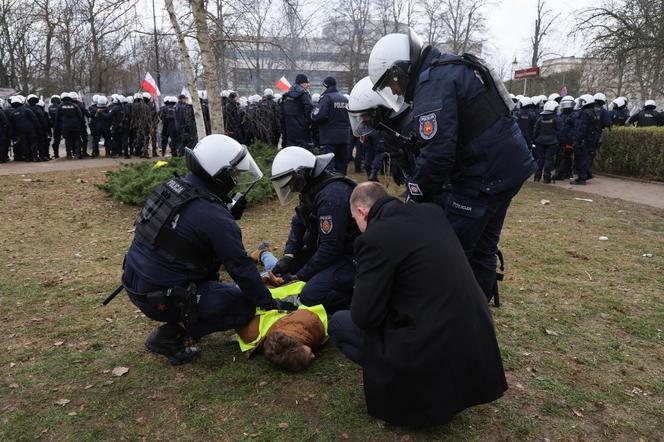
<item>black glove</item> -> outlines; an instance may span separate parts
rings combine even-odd
[[[290,273],[290,267],[294,258],[291,256],[283,256],[275,265],[272,270],[272,273],[279,276]]]
[[[248,203],[244,195],[237,200],[231,208],[230,211],[231,214],[235,220],[240,220],[244,211],[246,208]]]
[[[290,302],[286,301],[280,300],[275,299],[275,305],[274,309],[279,310],[283,310],[291,312],[298,309],[298,307],[294,304]]]

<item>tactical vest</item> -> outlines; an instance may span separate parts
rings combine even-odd
[[[490,71],[477,57],[471,54],[466,53],[443,61],[439,59],[431,63],[430,67],[454,64],[466,66],[479,74],[485,90],[473,98],[463,108],[459,108],[458,127],[460,141],[466,145],[494,124],[501,117],[509,116],[511,111],[499,93]]]
[[[304,112],[304,106],[302,100],[302,93],[297,98],[287,95],[282,98],[283,102],[283,111],[284,115],[289,116],[302,116]]]
[[[548,137],[556,135],[555,124],[553,119],[546,119],[542,118],[540,122],[539,131],[539,135]]]
[[[638,127],[648,127],[657,125],[657,117],[654,111],[648,110],[644,110],[639,113],[637,123]]]
[[[138,216],[135,222],[135,238],[141,243],[153,249],[159,248],[171,263],[177,258],[183,260],[190,271],[204,276],[208,273],[207,264],[192,247],[190,243],[175,232],[181,210],[191,201],[201,198],[223,205],[221,201],[213,195],[197,188],[180,177],[172,178],[161,184],[152,192]]]
[[[344,175],[335,174],[325,179],[320,183],[315,186],[309,191],[300,193],[300,203],[296,209],[296,212],[301,221],[305,224],[307,230],[305,243],[314,246],[318,244],[319,228],[319,220],[316,213],[315,200],[316,195],[327,185],[335,181],[341,181],[346,183],[353,189],[358,185],[352,180]]]

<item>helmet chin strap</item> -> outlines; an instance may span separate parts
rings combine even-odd
[[[417,77],[424,63],[432,49],[432,45],[425,45],[422,49],[420,55],[417,59],[415,63],[411,62],[409,69],[408,76],[408,83],[404,89],[404,98],[407,103],[412,103],[414,96],[414,90],[417,83]]]

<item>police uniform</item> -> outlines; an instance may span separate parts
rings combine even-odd
[[[127,111],[121,102],[114,102],[109,108],[109,113],[111,121],[112,143],[112,156],[118,156],[123,155],[128,158],[129,156],[129,147],[128,145],[129,131]]]
[[[179,144],[178,149],[178,155],[184,155],[184,148],[187,147],[192,148],[196,143],[198,139],[196,124],[192,105],[185,103],[178,103],[175,107],[175,126],[178,133]]]
[[[53,128],[52,149],[54,158],[59,158],[59,148],[61,140],[61,135],[60,128],[56,124],[57,110],[59,106],[60,102],[52,101],[47,110],[51,124]]]
[[[80,108],[75,102],[70,99],[64,99],[60,105],[57,112],[56,126],[60,129],[61,133],[65,140],[65,144],[67,153],[67,157],[75,156],[79,158],[83,158],[82,141],[82,136],[81,132],[85,130],[85,123],[83,114]]]
[[[421,56],[423,60],[414,89],[412,93],[413,114],[418,126],[417,133],[421,145],[414,175],[408,180],[407,189],[412,199],[424,201],[433,200],[443,207],[451,224],[459,238],[480,286],[489,299],[497,291],[496,260],[499,238],[506,213],[512,199],[536,167],[520,129],[510,114],[510,110],[501,97],[491,76],[475,57],[466,55],[462,57],[441,53],[434,48]]]
[[[648,106],[636,114],[630,117],[627,122],[628,125],[634,125],[638,127],[650,127],[659,125],[661,118],[660,113],[656,111],[654,107]]]
[[[529,149],[532,148],[534,136],[533,132],[535,123],[537,119],[537,108],[533,105],[529,105],[515,111],[514,115],[518,125]]]
[[[613,125],[620,126],[625,126],[630,116],[629,111],[626,106],[621,107],[613,109],[610,113],[611,120]]]
[[[561,180],[570,178],[572,175],[572,162],[574,147],[574,139],[575,121],[577,114],[573,109],[563,109],[562,113],[557,117],[560,129],[558,135],[560,146],[556,169],[556,179]]]
[[[382,134],[378,131],[374,130],[367,134],[363,138],[363,145],[365,157],[365,168],[369,181],[378,181],[377,176],[383,165],[383,158],[385,151],[384,143]]]
[[[312,122],[317,126],[319,135],[319,141],[321,148],[321,153],[334,153],[335,170],[339,173],[345,175],[347,171],[348,158],[347,154],[348,146],[348,135],[350,128],[350,124],[348,114],[348,99],[338,92],[336,86],[329,86],[321,95],[318,105],[311,115]]]
[[[322,304],[329,313],[342,308],[347,308],[351,299],[355,270],[352,258],[353,254],[353,242],[360,233],[350,213],[349,200],[355,183],[344,176],[324,174],[300,194],[300,203],[291,222],[291,229],[283,254],[293,254],[295,258],[288,271],[307,283],[300,297],[302,303],[310,306]]]
[[[595,148],[594,143],[596,139],[596,133],[600,128],[599,116],[591,105],[581,109],[578,114],[575,124],[574,163],[577,175],[577,179],[574,183],[585,184],[586,180],[590,178],[590,152]]]
[[[310,148],[312,142],[310,124],[313,105],[309,93],[299,84],[295,84],[282,96],[281,105],[281,124],[283,136],[283,146],[298,146],[306,148]]]
[[[167,294],[169,289],[185,289],[195,283],[195,304],[191,313],[197,315],[197,319],[185,323],[187,334],[196,339],[213,332],[235,328],[245,324],[254,317],[256,306],[267,309],[273,308],[274,300],[262,282],[255,265],[244,249],[241,232],[232,215],[217,197],[213,195],[201,179],[189,172],[184,178],[173,178],[156,189],[137,218],[135,236],[126,257],[122,282],[134,304],[151,319],[164,322],[181,322],[186,306],[181,306],[174,300],[169,302]],[[219,281],[218,271],[221,264],[225,267],[236,285]]]
[[[177,156],[176,152],[178,143],[177,139],[178,135],[175,125],[175,105],[170,103],[161,107],[159,111],[159,117],[162,121],[161,142],[161,148],[162,156],[166,154],[166,149],[169,144],[169,138],[170,140],[171,152],[173,156]]]
[[[108,108],[95,105],[96,106],[90,108],[91,118],[90,126],[93,138],[93,156],[99,156],[99,145],[102,138],[104,138],[105,154],[108,158],[111,154],[112,141],[111,132],[111,116]]]
[[[11,123],[6,114],[4,110],[0,109],[0,163],[4,163],[9,161],[9,148],[12,137],[13,132]]]
[[[547,183],[551,181],[551,171],[554,164],[554,157],[558,150],[559,145],[558,134],[561,130],[560,122],[556,117],[554,113],[541,115],[537,120],[533,129],[534,141],[537,153],[537,169],[535,173],[535,181],[539,181],[544,175],[544,182]]]

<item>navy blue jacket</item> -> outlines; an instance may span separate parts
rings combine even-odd
[[[11,124],[14,137],[21,136],[31,140],[35,138],[40,129],[39,122],[34,114],[28,108],[23,105],[16,107],[13,106],[5,112]]]
[[[616,108],[610,111],[610,115],[613,125],[625,126],[630,116],[630,113],[626,106],[620,108]]]
[[[638,127],[647,127],[656,126],[661,124],[661,117],[660,113],[653,108],[645,108],[639,112],[631,116],[627,121],[627,125],[635,125]]]
[[[128,130],[128,126],[126,116],[126,110],[122,103],[116,103],[111,104],[109,108],[109,115],[110,115],[112,131],[116,133]]]
[[[175,126],[178,133],[184,134],[188,134],[192,133],[196,131],[195,123],[195,119],[192,105],[179,103],[176,104],[174,113],[175,115]]]
[[[599,115],[592,107],[580,109],[577,117],[575,127],[575,144],[579,145],[583,145],[589,148],[594,147],[597,137],[596,133],[601,130]]]
[[[535,144],[540,145],[557,145],[559,142],[558,135],[562,128],[560,120],[556,118],[556,115],[552,113],[547,115],[541,115],[536,122],[533,131]]]
[[[69,99],[67,99],[62,101],[57,111],[56,121],[56,125],[62,132],[77,131],[83,131],[85,128],[85,122],[83,114],[80,108],[76,103]]]
[[[174,128],[175,120],[175,106],[171,104],[172,105],[165,105],[160,108],[159,113],[159,117],[161,120],[164,128],[167,132],[169,129]]]
[[[11,139],[13,134],[12,124],[7,116],[6,111],[0,109],[0,139],[5,140]]]
[[[312,122],[318,126],[319,132],[319,142],[321,145],[334,144],[347,144],[348,133],[350,129],[348,113],[348,99],[338,92],[336,87],[328,87],[321,95],[317,108],[313,111],[311,116]]]
[[[306,147],[311,143],[311,139],[310,120],[313,109],[313,104],[309,94],[300,84],[295,84],[282,96],[281,103],[281,108],[282,128],[284,139],[284,146],[294,145]]]
[[[314,249],[313,254],[306,264],[299,270],[297,275],[299,279],[306,281],[321,271],[343,258],[353,256],[353,241],[360,234],[350,212],[349,201],[353,189],[348,183],[341,181],[332,181],[324,186],[314,196],[302,191],[300,198],[300,203],[291,222],[291,228],[284,253],[297,255],[305,245]]]
[[[563,147],[567,145],[573,145],[574,143],[575,120],[578,114],[571,110],[569,111],[564,111],[557,117],[560,125],[560,130],[558,136],[560,143]]]
[[[416,161],[416,170],[408,185],[411,195],[420,195],[422,199],[428,199],[442,192],[444,186],[450,185],[453,193],[475,196],[479,193],[496,194],[520,186],[534,171],[536,166],[517,124],[510,115],[501,116],[490,126],[466,144],[459,136],[460,112],[470,101],[486,90],[474,71],[465,65],[449,64],[430,67],[431,62],[453,56],[432,49],[424,63],[414,90],[413,101],[413,116],[418,122],[418,138],[421,142],[420,153]]]
[[[91,126],[95,129],[101,131],[107,131],[111,129],[112,121],[112,117],[108,107],[99,107],[95,105],[94,110],[91,110]]]
[[[30,109],[37,118],[39,122],[41,133],[44,136],[50,136],[51,123],[50,122],[49,117],[45,110],[36,104],[32,105],[28,105],[28,109]]]
[[[223,206],[208,200],[199,198],[190,202],[181,210],[175,229],[175,233],[185,239],[197,256],[207,263],[206,267],[210,272],[203,280],[218,280],[218,268],[223,265],[233,280],[240,288],[245,296],[258,306],[270,306],[273,299],[262,281],[259,273],[253,261],[247,254],[242,241],[241,230],[228,210]],[[201,281],[201,278],[193,278],[185,262],[177,259],[173,262],[169,261],[157,246],[154,250],[134,239],[127,253],[123,278],[123,284],[128,284],[132,281],[139,281],[128,289],[141,293],[169,288],[175,286],[186,287],[189,282]],[[210,191],[199,178],[190,173],[183,178],[200,189]]]

